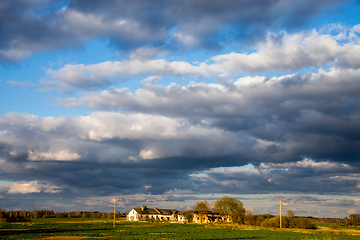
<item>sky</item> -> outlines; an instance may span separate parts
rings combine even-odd
[[[112,211],[115,196],[118,211],[125,212],[136,206],[143,206],[187,210],[203,199],[212,202],[225,195],[237,198],[256,214],[278,214],[280,199],[283,203],[283,212],[289,209],[299,216],[330,217],[344,217],[360,211],[360,1],[348,0],[191,0],[139,0],[135,1],[117,0],[98,1],[90,0],[1,0],[0,5],[0,207],[9,210],[24,210],[51,209],[55,211]]]

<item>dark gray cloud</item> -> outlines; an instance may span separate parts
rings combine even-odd
[[[111,46],[118,50],[127,52],[140,47],[164,47],[171,49],[182,47],[219,48],[222,44],[241,39],[251,39],[253,43],[257,35],[263,36],[270,29],[276,30],[280,27],[287,30],[298,29],[304,24],[311,20],[315,13],[331,7],[342,1],[335,0],[329,1],[286,1],[282,0],[270,1],[205,1],[201,0],[193,1],[105,1],[100,4],[96,1],[52,1],[48,0],[30,1],[17,0],[13,1],[7,0],[0,3],[0,60],[16,62],[39,52],[58,50],[82,46],[87,41],[97,39],[108,39]]]
[[[359,156],[359,99],[358,94],[360,85],[357,80],[360,76],[358,70],[347,70],[333,69],[328,72],[321,72],[310,74],[297,74],[271,78],[261,77],[250,77],[242,78],[227,87],[217,84],[210,85],[201,83],[185,85],[175,84],[164,86],[153,84],[146,84],[134,94],[125,89],[118,89],[89,94],[82,97],[58,100],[67,106],[77,106],[86,103],[88,108],[98,110],[117,110],[121,108],[122,112],[133,113],[139,112],[164,116],[171,118],[185,118],[191,124],[208,128],[218,129],[242,139],[249,146],[259,144],[256,153],[249,153],[240,149],[234,153],[243,152],[242,157],[252,162],[271,161],[279,162],[290,161],[297,161],[302,157],[349,162],[356,162]],[[227,154],[234,154],[230,150]]]
[[[327,94],[335,97],[338,93],[338,100],[347,99],[358,100],[354,94],[355,86],[344,91],[340,86],[348,86],[337,78],[332,79],[336,71],[311,77],[306,76],[301,88],[292,89],[289,79],[260,79],[246,91],[246,83],[240,81],[234,84],[236,88],[228,89],[221,87],[221,96],[228,95],[229,98],[217,98],[211,93],[219,94],[219,89],[202,84],[195,88],[194,96],[208,98],[205,93],[210,94],[212,101],[195,101],[181,95],[188,89],[183,87],[178,89],[181,97],[171,91],[176,99],[187,99],[203,104],[198,106],[190,105],[184,100],[178,108],[182,112],[166,112],[167,108],[174,107],[169,94],[166,108],[159,112],[150,105],[151,101],[147,101],[147,113],[130,113],[98,112],[86,117],[66,118],[67,117],[48,118],[31,115],[7,114],[0,117],[1,163],[1,176],[3,180],[31,181],[35,179],[60,187],[65,192],[80,192],[88,196],[100,195],[104,196],[115,193],[127,194],[142,193],[161,194],[175,189],[188,190],[200,193],[216,192],[221,193],[234,193],[240,190],[244,193],[270,193],[283,192],[337,194],[355,194],[360,184],[358,160],[360,145],[358,137],[358,108],[342,111],[342,102],[329,110],[326,102],[316,101],[311,105],[287,104],[283,110],[284,103],[291,102],[293,97],[299,102],[312,96],[320,96],[325,87],[318,80],[328,76],[327,87]],[[238,110],[231,108],[234,115],[230,118],[221,111],[217,113],[216,99],[231,99],[230,103],[220,105],[229,105],[240,102],[236,97],[241,88],[242,104]],[[246,127],[227,127],[232,120],[243,125],[248,122]],[[250,163],[254,165],[254,169],[244,170],[235,169]],[[276,94],[278,88],[288,90],[287,94]],[[265,91],[271,95],[262,94],[264,85],[269,91]],[[163,91],[165,87],[155,86],[154,89]],[[346,81],[353,82],[352,78],[347,76]],[[235,167],[222,170],[218,167]],[[228,94],[235,94],[235,101]],[[155,96],[160,94],[147,94],[144,96]],[[308,96],[307,91],[312,91],[312,95]],[[162,102],[155,99],[154,103]],[[251,124],[255,120],[259,123]],[[138,109],[134,112],[142,112]]]
[[[198,186],[198,190],[203,193],[207,192],[210,189],[217,189],[217,191],[225,194],[230,193],[235,194],[239,191],[244,194],[248,194],[265,193],[269,194],[290,193],[328,194],[349,194],[356,195],[359,184],[358,174],[353,175],[353,171],[358,173],[359,169],[346,164],[325,161],[321,162],[317,162],[310,160],[303,160],[292,163],[274,164],[262,163],[259,167],[253,168],[240,168],[236,167],[226,168],[217,168],[201,171],[194,175],[194,180]]]
[[[59,188],[64,196],[79,194],[83,196],[108,196],[114,194],[162,194],[177,190],[203,194],[212,193],[277,193],[356,194],[360,185],[359,164],[359,95],[359,70],[334,68],[326,72],[322,70],[311,74],[296,74],[270,78],[262,77],[245,77],[225,86],[218,84],[192,83],[188,85],[172,84],[164,87],[147,81],[136,93],[131,93],[125,89],[100,92],[64,100],[68,106],[87,103],[90,108],[101,110],[122,108],[122,112],[95,112],[90,115],[72,118],[62,117],[42,117],[12,113],[0,116],[0,150],[1,180],[24,181],[22,185],[11,185],[2,188],[3,195],[21,194],[24,184],[29,184],[34,194],[54,195],[53,189]],[[238,168],[252,163],[252,168],[246,169]],[[45,184],[34,182],[34,179]]]

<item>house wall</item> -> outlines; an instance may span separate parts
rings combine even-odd
[[[223,216],[215,214],[194,214],[193,217],[193,222],[195,223],[199,223],[199,224],[203,223],[220,222],[231,222],[231,217],[229,216]]]
[[[207,215],[205,214],[194,214],[193,217],[193,222],[196,223],[208,223],[210,222]]]
[[[156,214],[158,215],[150,214],[139,214],[133,209],[128,213],[127,218],[127,220],[130,221],[139,221],[145,219],[150,220],[167,221],[177,221],[177,218],[173,215],[164,215]]]
[[[133,208],[129,213],[127,217],[127,220],[130,221],[139,221],[139,215]]]

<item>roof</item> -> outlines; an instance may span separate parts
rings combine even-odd
[[[178,210],[172,209],[163,209],[153,208],[149,209],[147,208],[144,210],[142,210],[142,208],[132,208],[139,214],[157,215],[169,215],[178,214],[179,212]]]

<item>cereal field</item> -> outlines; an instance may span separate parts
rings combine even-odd
[[[300,239],[298,240],[325,239],[331,240],[338,239],[360,239],[360,230],[353,228],[329,228],[322,224],[318,230],[285,230],[267,229],[235,225],[189,224],[145,222],[129,222],[122,220],[117,220],[115,229],[113,226],[113,222],[107,219],[61,218],[46,219],[34,219],[29,223],[0,223],[0,239],[80,239],[210,239],[257,239],[261,240],[272,239]]]

